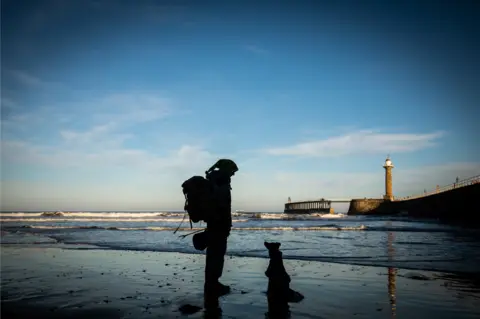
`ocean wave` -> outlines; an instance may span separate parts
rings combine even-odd
[[[122,221],[153,221],[154,218],[159,221],[159,217],[172,218],[168,221],[177,221],[174,217],[181,218],[187,213],[183,212],[69,212],[54,211],[50,212],[0,212],[0,221],[4,222],[19,221],[42,221],[37,218],[47,218],[44,220],[66,221],[66,219],[76,221],[75,217],[86,221],[99,221],[103,220]],[[306,214],[261,213],[233,212],[232,216],[252,219],[271,220],[307,220],[344,218],[348,216],[344,214],[322,214],[318,213]]]
[[[180,216],[185,214],[185,212],[62,212],[58,211],[56,212],[0,212],[0,217],[66,217],[86,217],[109,218],[138,218],[153,217],[176,216]]]
[[[119,222],[181,222],[183,218],[117,218],[115,219],[109,218],[64,218],[59,217],[52,220],[52,218],[1,218],[0,222],[61,222]],[[184,220],[188,222],[187,218]]]
[[[270,231],[272,230],[277,231],[281,230],[282,231],[358,231],[367,230],[367,227],[364,225],[349,227],[334,225],[325,225],[323,226],[297,227],[284,226],[260,227],[232,227],[232,231]],[[91,226],[86,225],[84,226],[56,226],[44,225],[46,226],[38,225],[26,225],[18,227],[13,226],[4,228],[9,229],[23,228],[38,229],[59,229],[102,230],[111,230],[134,231],[170,231],[178,228],[176,227],[169,226],[161,227],[113,227]],[[206,227],[179,227],[179,231],[201,230]]]
[[[56,218],[52,220],[52,218],[0,218],[0,223],[9,222],[28,222],[26,223],[35,222],[41,223],[44,222],[50,222],[48,223],[57,222],[107,222],[111,223],[116,222],[132,222],[136,223],[141,222],[164,222],[179,223],[183,221],[188,223],[188,218],[182,219],[184,218],[118,218],[114,219],[98,218]],[[233,219],[232,222],[234,223],[243,222],[247,222],[249,219]]]

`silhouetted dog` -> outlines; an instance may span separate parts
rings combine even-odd
[[[281,245],[280,243],[274,243],[264,242],[265,247],[267,248],[269,252],[270,262],[265,274],[269,279],[267,294],[268,306],[268,316],[272,318],[285,318],[289,316],[290,312],[288,302],[298,302],[305,298],[301,294],[290,289],[289,285],[291,280],[290,277],[284,268],[282,254],[279,249]]]

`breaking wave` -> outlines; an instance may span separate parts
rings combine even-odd
[[[186,213],[182,212],[4,212],[0,212],[0,217],[66,217],[85,217],[108,218],[139,218],[176,216],[180,216]]]
[[[82,217],[107,218],[117,219],[120,218],[143,218],[166,217],[176,217],[184,215],[186,212],[61,212],[0,212],[0,218],[9,217],[23,218],[46,217]],[[273,213],[247,213],[233,212],[232,217],[246,217],[254,219],[288,219],[323,218],[343,218],[347,216],[344,214],[323,214],[319,213],[305,214],[295,214]]]
[[[232,230],[243,231],[269,231],[271,230],[278,231],[347,231],[368,230],[367,226],[361,225],[362,226],[353,227],[333,225],[324,225],[322,226],[296,227],[283,226],[281,227],[232,227]],[[6,229],[53,229],[68,229],[75,230],[73,229],[86,230],[111,230],[134,231],[170,231],[177,228],[172,226],[168,227],[112,227],[90,226],[53,226],[31,225],[20,226],[4,227]],[[180,227],[178,231],[200,230],[204,229],[204,227]]]
[[[114,219],[96,218],[55,218],[53,221],[58,222],[181,222],[184,218],[118,218]],[[51,218],[4,218],[0,220],[0,222],[52,222]],[[231,222],[244,222],[249,221],[246,219],[235,219]],[[188,217],[184,221],[188,221]]]

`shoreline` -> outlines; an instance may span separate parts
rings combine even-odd
[[[65,318],[97,317],[106,318],[174,318],[182,316],[178,309],[182,304],[203,305],[203,287],[204,255],[170,252],[119,251],[98,249],[91,250],[71,249],[64,247],[10,247],[2,245],[1,253],[2,289],[1,296],[2,318]],[[402,317],[474,318],[480,315],[480,309],[476,305],[480,300],[480,286],[477,279],[460,277],[453,274],[382,267],[360,266],[332,263],[285,259],[285,267],[291,278],[291,288],[302,293],[306,298],[298,304],[290,304],[292,318],[383,318],[395,315]],[[226,256],[222,282],[232,286],[232,293],[219,299],[224,318],[264,317],[268,307],[265,293],[268,281],[264,274],[268,264],[268,259],[255,257],[242,257]],[[203,310],[187,317],[194,318],[203,318]]]
[[[408,261],[395,260],[395,265],[387,264],[392,261],[386,260],[384,264],[380,261],[368,263],[359,261],[357,257],[340,257],[343,259],[334,259],[330,256],[321,257],[317,256],[312,257],[306,256],[291,256],[283,254],[283,261],[296,262],[308,262],[347,266],[381,268],[394,268],[412,272],[430,272],[450,274],[461,277],[480,278],[480,269],[474,271],[458,270],[453,271],[434,267],[418,267],[405,265]],[[0,247],[5,248],[29,248],[34,247],[44,249],[55,249],[95,251],[109,251],[121,253],[124,252],[154,254],[170,253],[172,254],[204,256],[206,251],[199,251],[192,249],[191,251],[174,249],[155,250],[146,248],[130,248],[105,246],[94,244],[75,244],[58,242],[26,243],[0,243]],[[251,258],[269,261],[268,252],[263,255],[233,252],[227,250],[225,259],[232,258]],[[432,263],[439,262],[432,259]]]

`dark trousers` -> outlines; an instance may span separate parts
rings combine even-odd
[[[205,285],[216,284],[223,273],[224,259],[227,247],[227,241],[230,231],[230,227],[223,227],[220,225],[207,225],[208,244],[206,251]]]
[[[205,308],[218,308],[218,285],[219,279],[222,275],[224,263],[224,258],[227,247],[227,241],[230,230],[230,226],[226,227],[223,225],[208,225],[207,223],[208,245],[206,251],[205,283],[204,288],[204,304]]]

